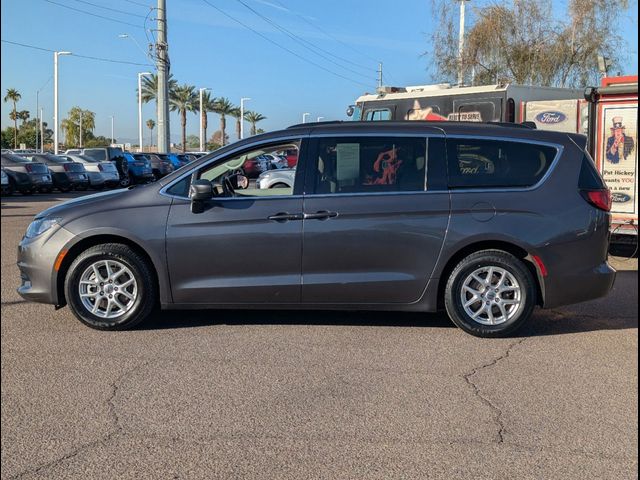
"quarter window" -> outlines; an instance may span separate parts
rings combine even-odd
[[[555,147],[519,142],[449,138],[447,142],[447,154],[449,177],[449,187],[454,188],[516,187],[529,187],[540,181],[550,167],[557,152]]]
[[[372,109],[366,111],[365,118],[366,121],[382,121],[391,120],[391,111],[388,109]]]
[[[320,194],[419,191],[425,190],[426,138],[354,138],[322,138],[318,140],[316,154],[313,159],[316,169],[314,192]]]

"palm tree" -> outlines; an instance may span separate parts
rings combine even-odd
[[[154,120],[152,119],[148,119],[146,123],[147,128],[150,130],[150,146],[154,145],[153,144],[153,130],[156,124]]]
[[[6,89],[8,90],[4,98],[5,103],[10,101],[13,102],[12,116],[11,118],[14,122],[14,148],[18,149],[17,148],[17,122],[18,118],[17,113],[17,102],[21,99],[21,95],[15,88]]]
[[[182,136],[182,149],[183,153],[186,152],[186,132],[187,112],[193,112],[197,111],[198,95],[196,94],[195,87],[190,85],[186,85],[177,86],[173,95],[170,99],[171,110],[179,112],[181,120]]]
[[[142,93],[141,97],[143,102],[148,103],[152,101],[157,101],[158,78],[156,74],[153,74],[149,76],[144,76],[142,79]],[[168,81],[169,91],[169,98],[173,95],[178,84],[178,83],[170,73]]]
[[[223,146],[225,145],[226,133],[226,115],[232,115],[232,114],[236,107],[233,105],[229,99],[224,97],[220,97],[215,99],[214,104],[214,112],[220,115],[220,123],[221,141]]]
[[[210,92],[204,91],[202,97],[202,111],[200,112],[202,120],[203,130],[203,137],[206,145],[208,122],[208,112],[214,112],[216,108],[216,100],[210,96]]]
[[[245,118],[251,125],[251,134],[252,136],[257,134],[257,129],[256,124],[261,121],[266,120],[266,117],[259,113],[251,111],[247,111],[245,114]]]
[[[17,112],[17,118],[21,120],[22,121],[22,125],[23,127],[25,123],[30,117],[30,112],[26,110],[22,110],[22,111]]]

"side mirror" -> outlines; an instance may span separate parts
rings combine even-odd
[[[355,112],[355,106],[353,105],[351,105],[347,108],[346,113],[348,117],[352,117]]]
[[[204,202],[213,198],[213,185],[207,180],[201,180],[203,179],[193,181],[190,187],[189,193],[189,197],[191,201],[191,209],[192,213],[202,213],[204,210]]]

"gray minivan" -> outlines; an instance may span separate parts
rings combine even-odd
[[[432,312],[445,308],[454,323],[471,334],[488,337],[511,334],[529,318],[536,305],[546,309],[605,296],[614,284],[615,272],[607,263],[611,197],[585,148],[585,136],[539,131],[519,125],[413,122],[337,122],[300,125],[237,142],[189,164],[153,184],[88,196],[57,205],[36,215],[19,246],[18,264],[23,282],[18,291],[25,299],[62,306],[68,304],[80,321],[93,328],[108,330],[131,328],[149,316],[157,304],[166,309],[238,308],[390,310]],[[298,150],[298,162],[293,185],[261,190],[239,173],[243,162],[274,151]]]

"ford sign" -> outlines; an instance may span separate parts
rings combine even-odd
[[[568,118],[564,113],[557,111],[546,111],[540,113],[535,117],[535,121],[544,124],[558,124],[563,122]]]
[[[612,201],[616,203],[625,203],[631,200],[631,196],[626,194],[617,192],[613,192],[612,195]]]

